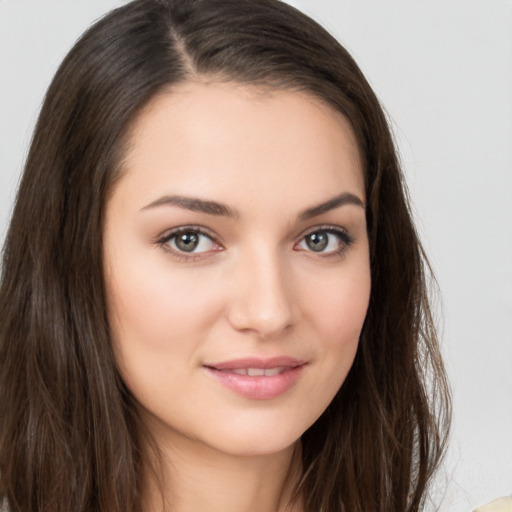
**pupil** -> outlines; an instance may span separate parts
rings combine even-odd
[[[191,252],[197,248],[199,240],[198,234],[191,232],[188,233],[184,233],[178,236],[176,240],[176,246],[181,250],[187,252]]]
[[[313,233],[307,236],[306,242],[308,246],[312,251],[319,252],[323,251],[327,247],[328,243],[328,235],[325,233]]]

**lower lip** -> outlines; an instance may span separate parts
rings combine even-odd
[[[270,376],[255,376],[241,375],[206,367],[207,372],[219,381],[219,382],[232,391],[246,398],[254,400],[268,400],[276,398],[283,394],[295,385],[300,377],[305,365],[302,365],[289,369],[279,374]]]

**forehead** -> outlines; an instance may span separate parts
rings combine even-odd
[[[315,199],[311,194],[320,197],[333,195],[333,189],[364,195],[364,183],[361,162],[356,140],[349,123],[342,115],[307,93],[278,90],[265,90],[235,83],[213,83],[187,82],[155,97],[138,116],[130,132],[128,149],[124,161],[124,175],[121,180],[139,193],[140,199],[149,201],[159,188],[161,193],[190,193],[191,186],[195,195],[215,196],[216,199],[231,202],[233,192],[245,193],[246,198],[267,196],[273,191],[299,198],[308,196],[308,203]]]

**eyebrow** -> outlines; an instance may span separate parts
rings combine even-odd
[[[365,209],[366,205],[359,197],[351,193],[345,192],[323,203],[305,210],[299,214],[299,220],[304,221],[328,212],[339,207],[350,204],[351,205],[356,205]]]
[[[166,195],[154,201],[142,208],[142,210],[146,210],[165,205],[177,206],[191,211],[204,213],[216,216],[224,216],[232,218],[239,218],[239,212],[224,204],[214,201],[177,195]],[[300,213],[297,217],[301,222],[315,217],[342,206],[350,204],[365,208],[365,203],[358,197],[351,193],[345,192],[326,201],[318,205],[308,208]]]
[[[235,218],[240,217],[237,211],[224,204],[213,201],[177,195],[168,195],[162,197],[142,208],[144,210],[153,208],[164,205],[172,205],[195,212],[199,212],[217,216],[225,216]]]

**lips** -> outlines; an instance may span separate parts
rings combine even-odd
[[[286,392],[297,383],[307,362],[286,356],[267,359],[253,358],[247,358],[205,365],[206,372],[230,390],[246,398],[256,400],[268,400],[276,398]]]

